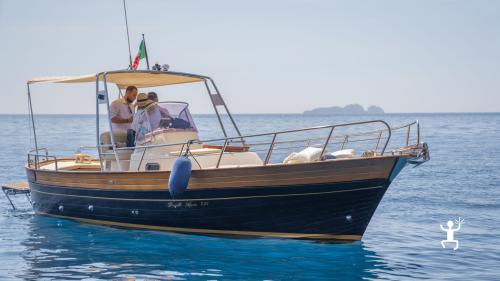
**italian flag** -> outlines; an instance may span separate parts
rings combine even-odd
[[[139,50],[133,62],[132,67],[133,70],[137,70],[137,69],[139,65],[140,60],[146,57],[145,42],[146,41],[142,40],[140,46],[139,45]]]

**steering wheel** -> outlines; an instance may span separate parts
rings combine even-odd
[[[161,118],[160,121],[160,127],[165,128],[171,128],[173,124],[173,118],[169,117],[165,117],[167,118]]]

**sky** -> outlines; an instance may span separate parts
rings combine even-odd
[[[232,113],[299,113],[316,107],[337,106],[358,103],[366,107],[372,105],[380,106],[387,112],[500,112],[500,1],[311,1],[299,0],[277,1],[195,1],[189,0],[177,1],[127,0],[132,56],[136,54],[143,32],[146,37],[150,61],[170,64],[171,70],[207,75],[214,79]],[[0,114],[27,113],[26,81],[34,77],[66,75],[78,75],[127,68],[129,61],[122,0],[98,1],[94,0],[78,1],[48,0],[44,1],[0,0],[0,39],[1,69]],[[53,85],[37,84],[31,88],[35,113],[68,114],[95,113],[95,84]],[[200,85],[183,85],[155,89],[163,100],[188,100],[193,113],[211,113],[211,103]]]

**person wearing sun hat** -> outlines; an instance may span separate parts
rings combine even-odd
[[[139,93],[137,96],[136,101],[136,105],[138,110],[143,109],[154,103],[155,102],[150,99],[149,99],[147,94],[145,93]]]
[[[138,132],[145,129],[150,130],[154,130],[159,127],[161,119],[161,115],[158,104],[150,99],[146,93],[139,93],[136,100],[137,110],[134,116],[132,124],[132,129]],[[149,121],[149,128],[143,128],[144,121]],[[145,117],[147,113],[148,117]]]

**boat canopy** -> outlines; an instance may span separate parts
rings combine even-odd
[[[139,88],[143,88],[178,84],[198,82],[203,81],[206,77],[199,75],[175,72],[163,71],[133,71],[126,70],[122,71],[103,72],[98,74],[92,74],[80,76],[67,76],[34,78],[28,81],[28,84],[41,83],[79,83],[96,82],[96,76],[99,75],[99,80],[103,81],[106,76],[106,82],[115,84],[121,88],[125,88],[130,85],[133,85]]]
[[[149,70],[124,70],[107,71],[80,76],[69,76],[47,77],[33,78],[27,82],[27,93],[35,146],[35,151],[39,151],[36,135],[35,124],[30,91],[30,85],[37,83],[96,83],[96,132],[97,146],[101,144],[100,123],[100,108],[99,104],[106,104],[104,109],[108,116],[109,128],[113,127],[109,110],[110,106],[109,94],[107,84],[109,83],[116,84],[121,90],[132,85],[141,88],[164,86],[180,84],[203,82],[212,104],[223,133],[225,137],[229,137],[227,133],[221,118],[218,107],[223,107],[229,118],[238,136],[241,137],[241,134],[214,81],[210,77],[201,75],[181,72]],[[112,133],[111,136],[111,143],[112,147],[117,147]],[[119,156],[116,150],[112,151],[119,163]],[[99,81],[103,82],[104,87],[100,88]],[[193,124],[189,119],[187,122]]]

